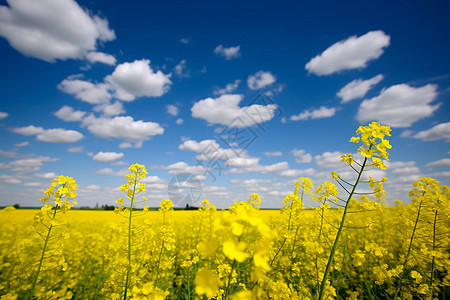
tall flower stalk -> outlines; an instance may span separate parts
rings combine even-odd
[[[368,126],[360,126],[356,132],[361,137],[353,137],[349,140],[357,145],[361,143],[357,151],[364,156],[364,161],[360,163],[354,160],[351,153],[341,156],[341,161],[347,162],[352,169],[358,174],[356,181],[352,184],[342,179],[340,175],[333,171],[332,176],[343,189],[349,194],[347,200],[339,198],[336,193],[331,193],[335,200],[335,204],[344,208],[343,214],[328,260],[318,293],[318,299],[323,300],[327,280],[336,250],[338,246],[340,237],[344,226],[349,204],[354,194],[358,194],[356,191],[358,185],[362,180],[362,173],[370,167],[377,167],[383,170],[387,168],[384,164],[383,159],[388,160],[388,154],[386,149],[392,148],[388,141],[384,138],[390,135],[391,128],[387,126],[382,126],[374,121]],[[369,177],[370,188],[374,188],[374,193],[379,195],[384,193],[381,182],[378,182]],[[344,202],[342,204],[336,202],[338,201]],[[347,187],[350,185],[351,191]],[[372,160],[371,164],[368,159]]]
[[[43,242],[42,251],[36,273],[35,274],[32,280],[32,285],[28,299],[33,299],[35,291],[43,265],[45,259],[51,257],[54,253],[48,254],[48,246],[51,241],[61,238],[63,234],[55,234],[55,229],[63,226],[66,224],[62,224],[57,220],[57,216],[61,213],[64,213],[77,203],[75,199],[76,195],[77,185],[72,177],[64,176],[60,175],[53,180],[51,185],[45,192],[46,196],[40,198],[40,200],[44,205],[34,218],[35,224],[34,222],[33,230],[42,238]],[[67,265],[62,258],[61,263],[63,270],[67,270]],[[55,203],[46,203],[51,200]],[[72,199],[73,205],[68,201]]]
[[[125,175],[125,179],[127,179],[127,184],[120,185],[120,191],[125,192],[129,201],[129,206],[126,207],[122,206],[124,199],[120,198],[115,202],[121,204],[117,210],[118,213],[125,214],[124,216],[128,218],[127,231],[127,259],[125,283],[124,288],[123,299],[126,300],[130,288],[132,263],[131,264],[132,256],[132,238],[134,235],[132,222],[133,216],[133,208],[135,207],[136,199],[136,195],[146,190],[145,187],[146,183],[140,182],[140,180],[145,178],[148,173],[144,165],[134,164],[129,167],[129,173]],[[148,199],[144,197],[144,201]]]

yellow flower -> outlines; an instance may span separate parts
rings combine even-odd
[[[195,279],[195,286],[196,284],[195,290],[198,295],[206,295],[206,297],[211,298],[215,296],[219,291],[219,279],[216,274],[211,273],[209,270],[205,269],[200,269],[197,273]]]
[[[249,255],[245,252],[244,251],[246,247],[246,245],[244,242],[240,242],[236,245],[234,241],[232,240],[227,240],[227,241],[223,243],[223,252],[225,256],[232,260],[235,260],[239,262],[243,262]]]

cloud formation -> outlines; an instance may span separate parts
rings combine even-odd
[[[369,121],[374,121],[397,128],[408,127],[419,120],[431,116],[440,106],[440,104],[434,105],[429,104],[434,101],[438,95],[437,91],[437,86],[432,84],[428,84],[422,87],[415,88],[406,84],[398,84],[390,87],[381,91],[378,96],[363,101],[360,106],[356,118],[360,123],[365,123]]]
[[[364,97],[370,89],[371,89],[385,77],[380,74],[372,78],[367,80],[357,79],[352,81],[343,87],[336,95],[341,98],[341,103],[346,103],[352,100]]]
[[[226,60],[230,60],[234,58],[237,58],[241,56],[240,51],[240,46],[230,47],[227,48],[222,45],[218,45],[214,50],[214,53],[220,56],[223,56]]]
[[[345,70],[366,68],[368,62],[379,58],[384,52],[384,48],[390,45],[390,36],[385,34],[382,30],[371,31],[359,37],[355,36],[349,37],[348,39],[335,43],[320,54],[311,59],[305,66],[305,69],[312,73],[320,76],[325,75],[329,75],[333,73]]]
[[[262,105],[256,104],[240,108],[239,103],[243,100],[243,95],[233,94],[227,94],[216,98],[206,98],[195,103],[191,109],[192,115],[195,118],[203,119],[212,124],[217,124],[228,125],[232,127],[248,127],[256,124],[265,122],[270,120],[274,117],[274,113],[278,106],[274,104]]]
[[[6,38],[11,46],[24,55],[34,57],[49,62],[54,62],[58,59],[62,60],[69,59],[82,59],[88,52],[97,50],[98,42],[107,42],[115,39],[115,32],[109,28],[108,21],[97,16],[90,14],[78,5],[76,1],[70,0],[16,0],[7,2],[9,6],[0,6],[0,35]]]

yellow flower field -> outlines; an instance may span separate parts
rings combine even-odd
[[[174,211],[170,199],[161,200],[159,211],[135,208],[142,201],[137,195],[145,190],[145,184],[139,181],[148,174],[144,165],[132,164],[121,188],[125,198],[118,198],[116,212],[71,210],[76,203],[77,187],[73,177],[58,176],[46,190],[42,210],[16,210],[10,206],[0,211],[0,299],[448,299],[450,292],[450,189],[431,178],[420,178],[411,187],[409,204],[385,205],[383,185],[386,178],[364,180],[362,174],[373,168],[386,168],[383,161],[387,159],[389,128],[375,123],[360,128],[350,141],[356,144],[364,159],[358,162],[351,153],[342,156],[341,160],[356,172],[352,182],[333,171],[332,176],[336,183],[326,182],[315,188],[308,178],[300,178],[293,187],[293,193],[284,197],[281,210],[261,210],[261,198],[255,193],[219,212],[207,199],[202,201],[198,211]],[[304,209],[303,197],[311,197],[318,203],[314,209]],[[372,192],[359,192],[359,184],[369,188]]]

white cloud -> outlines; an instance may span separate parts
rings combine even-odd
[[[301,177],[305,177],[312,176],[315,172],[316,171],[312,168],[309,168],[304,170],[292,169],[284,170],[279,173],[280,176],[285,177],[292,177],[290,178],[297,177],[295,178]]]
[[[28,136],[35,135],[42,132],[44,130],[42,127],[38,127],[31,125],[24,127],[11,128],[12,132],[23,135]]]
[[[124,142],[119,144],[119,148],[124,149],[128,148],[132,148],[133,147],[131,143],[127,142]]]
[[[180,125],[184,122],[183,119],[179,118],[176,120],[176,124],[179,125]]]
[[[58,158],[52,158],[45,156],[38,156],[40,157],[27,158],[9,162],[8,167],[14,172],[25,173],[29,173],[38,171],[43,165],[44,162],[53,162],[59,160]]]
[[[46,173],[35,173],[34,176],[38,178],[45,179],[53,179],[57,177],[57,174],[52,172],[48,172]]]
[[[174,69],[175,74],[181,78],[186,78],[190,76],[190,70],[187,69],[187,67],[186,60],[183,60],[175,66]]]
[[[420,139],[424,141],[434,141],[442,139],[450,139],[450,122],[446,122],[448,123],[443,123],[436,125],[431,128],[427,130],[421,131],[414,135],[413,137],[417,139]]]
[[[307,151],[300,149],[301,150],[295,149],[294,148],[291,152],[294,157],[296,157],[296,162],[299,163],[310,163],[312,160],[312,155],[308,153],[305,152]]]
[[[64,92],[69,94],[82,101],[92,104],[99,104],[108,103],[111,98],[111,94],[108,91],[110,87],[106,84],[102,83],[97,83],[95,84],[91,82],[78,79],[71,77],[63,80],[57,87]]]
[[[396,168],[392,170],[391,174],[415,174],[420,173],[420,169],[419,168],[415,166],[410,166],[412,167],[406,167]]]
[[[81,146],[77,146],[79,147],[69,147],[67,151],[70,153],[78,153],[83,151],[83,147]]]
[[[271,156],[282,156],[282,152],[280,151],[276,151],[272,152],[264,152],[263,154],[270,157]]]
[[[107,162],[111,162],[119,159],[125,156],[124,155],[123,153],[110,152],[99,152],[92,157],[92,158],[94,161]]]
[[[248,167],[257,166],[259,163],[260,158],[248,157],[234,157],[227,160],[226,165],[230,167],[235,167],[240,168],[244,167],[244,168]]]
[[[231,59],[240,57],[241,56],[240,51],[240,46],[224,48],[223,45],[219,45],[214,49],[214,53],[221,56],[225,57],[227,60],[231,60]]]
[[[15,133],[24,135],[28,136],[32,135],[36,135],[36,140],[46,142],[63,143],[70,143],[78,141],[84,137],[80,132],[73,130],[67,130],[59,128],[51,129],[44,129],[41,127],[36,127],[31,125],[26,127],[13,128],[12,131]]]
[[[303,111],[303,112],[298,115],[294,115],[290,117],[290,120],[294,121],[303,120],[313,119],[326,118],[334,116],[336,112],[336,108],[329,108],[325,106],[322,106],[318,109],[312,109]]]
[[[270,72],[260,71],[252,75],[250,75],[247,80],[247,84],[249,88],[253,90],[260,89],[261,89],[269,85],[270,85],[276,81],[276,78]]]
[[[18,143],[13,146],[17,147],[24,147],[29,145],[29,142],[25,142],[27,141],[19,143]]]
[[[288,162],[281,162],[270,165],[259,165],[257,161],[260,158],[249,158],[247,159],[243,158],[239,159],[232,159],[232,165],[230,165],[229,159],[226,164],[234,167],[230,169],[227,173],[232,174],[238,174],[254,172],[259,172],[263,174],[273,173],[288,169],[289,167]],[[256,161],[256,165],[255,162]]]
[[[277,108],[276,104],[263,105],[255,104],[241,108],[239,104],[243,98],[243,95],[233,94],[229,95],[227,94],[214,99],[212,98],[206,98],[195,103],[191,109],[192,115],[193,117],[203,119],[212,124],[221,124],[233,127],[248,127],[256,124],[265,122],[270,120],[274,117],[274,113]]]
[[[118,65],[115,69],[113,73],[105,78],[105,81],[110,83],[115,89],[115,97],[124,101],[133,101],[135,98],[144,96],[149,97],[159,97],[166,93],[169,89],[169,87],[172,83],[169,78],[170,78],[171,74],[165,75],[159,70],[155,72],[153,70],[150,66],[150,60],[142,59],[131,62],[126,62]]]
[[[103,115],[108,117],[110,116],[114,116],[119,115],[125,113],[125,110],[122,103],[118,101],[116,101],[112,104],[108,103],[95,106],[94,109],[94,111],[101,112],[104,114]]]
[[[128,169],[124,169],[117,171],[112,170],[114,169],[109,168],[106,168],[96,171],[96,174],[105,175],[109,175],[114,176],[123,177],[128,173]]]
[[[219,145],[215,140],[205,140],[198,142],[194,140],[187,140],[177,147],[181,150],[193,151],[200,154],[195,157],[196,160],[204,161],[221,160],[225,160],[236,157],[241,156],[246,157],[246,152],[242,149],[222,149]]]
[[[385,77],[380,74],[368,80],[357,79],[352,81],[343,87],[336,95],[341,98],[341,103],[346,103],[352,100],[364,97],[368,91],[381,81]]]
[[[363,123],[370,121],[377,121],[383,124],[393,127],[409,127],[415,122],[431,115],[439,108],[440,104],[434,105],[429,105],[438,95],[436,91],[437,86],[430,84],[418,88],[412,87],[406,84],[398,84],[390,87],[381,91],[379,95],[373,98],[364,100],[361,104],[356,119]]]
[[[325,152],[320,155],[316,155],[314,158],[316,163],[319,168],[326,169],[336,169],[340,167],[344,164],[341,160],[340,158],[344,153],[337,151],[333,152]]]
[[[167,173],[176,175],[183,174],[203,174],[207,173],[209,169],[203,166],[199,165],[195,166],[191,166],[184,162],[177,162],[166,167],[165,169],[167,169],[170,171]]]
[[[11,158],[16,156],[16,153],[15,152],[11,152],[2,150],[0,150],[0,156],[2,157],[6,157]]]
[[[1,180],[9,184],[19,184],[23,182],[21,180],[10,175],[0,175],[0,180]]]
[[[17,0],[8,2],[9,6],[0,6],[0,35],[6,38],[11,46],[23,54],[44,60],[52,63],[57,59],[82,59],[87,52],[96,50],[98,41],[110,41],[116,38],[113,30],[109,29],[107,20],[90,14],[78,5],[76,1],[70,0]]]
[[[450,158],[445,158],[443,159],[431,162],[426,164],[427,167],[443,167],[450,166]]]
[[[160,178],[157,176],[147,176],[146,178],[142,179],[141,178],[141,182],[148,183],[163,183],[167,182],[165,180]]]
[[[379,58],[383,53],[385,47],[389,46],[390,42],[390,37],[380,30],[378,31],[371,31],[359,37],[353,36],[343,41],[337,42],[320,54],[310,60],[305,66],[306,70],[317,75],[328,75],[339,71],[362,68],[366,67],[368,62]]]
[[[443,172],[438,172],[430,174],[430,176],[435,177],[450,177],[450,171],[445,171]]]
[[[93,115],[90,115],[83,120],[83,126],[86,126],[89,131],[99,137],[104,138],[115,138],[133,142],[137,142],[147,140],[156,135],[160,135],[164,133],[164,129],[158,123],[154,122],[135,121],[131,116],[117,116],[113,118],[105,118],[103,117],[97,118]]]
[[[101,52],[90,52],[86,54],[86,58],[89,62],[94,63],[98,62],[112,66],[116,64],[117,59],[113,56],[112,55]]]
[[[191,39],[192,38],[182,38],[178,41],[181,43],[185,44],[189,44]]]
[[[61,119],[65,121],[81,121],[84,116],[87,113],[83,111],[76,111],[71,107],[66,105],[64,106],[56,112],[55,111],[54,115]]]
[[[234,92],[238,87],[241,82],[241,80],[237,79],[232,83],[230,83],[225,86],[225,88],[219,89],[214,90],[214,94],[216,95],[220,95],[227,94]]]
[[[0,112],[0,120],[8,117],[10,115],[8,113],[4,112]]]
[[[168,113],[173,116],[178,116],[179,112],[179,108],[176,106],[172,104],[170,104],[166,106],[167,112]]]

